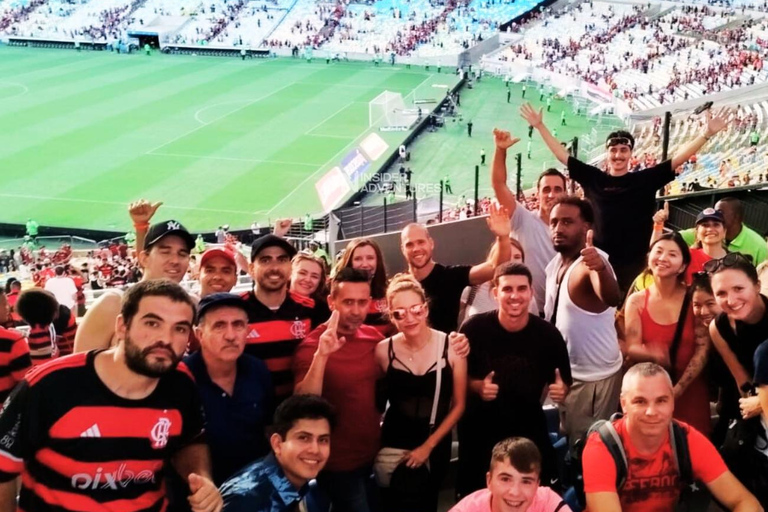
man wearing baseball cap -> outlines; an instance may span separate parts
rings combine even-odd
[[[295,348],[319,322],[313,320],[313,307],[305,298],[288,292],[288,284],[291,272],[291,260],[297,251],[287,240],[273,234],[268,234],[253,242],[249,271],[254,283],[252,290],[241,295],[245,302],[249,325],[246,340],[245,352],[264,361],[271,372],[275,393],[275,406],[293,393],[292,358]]]
[[[195,239],[182,224],[175,220],[166,220],[149,226],[142,240],[143,248],[138,255],[139,262],[143,269],[142,281],[165,278],[180,284],[188,269],[190,253],[195,244]],[[93,303],[80,324],[75,339],[74,352],[82,352],[94,349],[107,348],[114,345],[115,321],[120,311],[122,292],[118,290],[110,290]],[[137,234],[140,227],[136,224]]]
[[[272,409],[272,387],[270,373],[265,364],[256,358],[244,353],[248,331],[247,303],[237,294],[225,293],[214,293],[205,296],[199,301],[195,332],[200,344],[200,350],[186,357],[184,361],[194,376],[207,421],[206,436],[211,449],[213,482],[219,486],[240,468],[270,452],[270,448],[265,432],[265,426],[271,423]]]
[[[217,247],[206,250],[202,255],[200,259],[200,272],[199,279],[201,287],[200,292],[200,297],[205,297],[213,293],[230,292],[237,283],[238,273],[238,266],[236,260],[236,256],[232,250],[227,247]]]

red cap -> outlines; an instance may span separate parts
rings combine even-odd
[[[220,248],[212,248],[207,250],[203,253],[200,262],[201,267],[210,259],[216,257],[223,257],[236,266],[236,262],[234,253],[230,250],[222,247]]]

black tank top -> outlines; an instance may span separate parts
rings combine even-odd
[[[431,433],[429,424],[435,392],[437,363],[434,363],[424,375],[417,375],[410,371],[405,363],[395,355],[392,338],[389,338],[389,365],[384,378],[389,407],[385,415],[382,430],[382,446],[407,449],[413,449],[424,443]],[[445,362],[442,369],[440,394],[438,398],[438,403],[435,426],[439,425],[450,411],[453,388],[453,379],[452,370],[448,362],[448,342],[445,338],[441,360]],[[437,337],[448,338],[440,331],[432,330],[433,340]],[[404,369],[393,367],[394,360],[398,362]],[[450,435],[444,438],[450,442]]]

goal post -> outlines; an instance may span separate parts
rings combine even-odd
[[[405,131],[411,128],[418,118],[420,109],[407,108],[401,93],[389,91],[384,91],[369,102],[369,127],[374,127],[384,131]]]

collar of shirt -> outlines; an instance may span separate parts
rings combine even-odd
[[[302,500],[307,493],[309,488],[308,482],[301,489],[297,490],[295,488],[285,476],[273,453],[271,454],[263,459],[264,467],[268,479],[285,505],[289,505]]]

